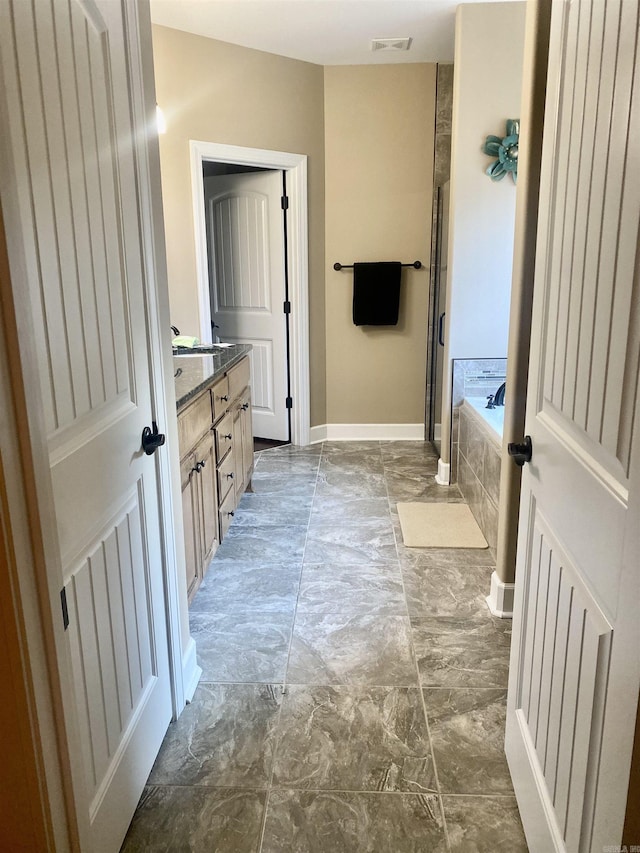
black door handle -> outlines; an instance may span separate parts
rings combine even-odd
[[[525,437],[522,443],[508,443],[508,454],[513,458],[515,463],[520,467],[531,461],[532,455],[532,443],[530,435]]]
[[[441,346],[444,346],[444,324],[445,312],[440,314],[438,325],[438,341]]]
[[[159,447],[165,444],[165,435],[158,432],[158,428],[156,422],[154,421],[151,428],[147,426],[143,429],[142,438],[142,447],[146,455],[152,455],[157,449]]]

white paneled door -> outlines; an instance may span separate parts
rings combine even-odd
[[[252,419],[254,435],[264,438],[285,441],[289,438],[287,400],[287,349],[285,303],[285,259],[282,199],[282,172],[269,170],[205,178],[204,187],[208,245],[212,320],[220,328],[213,328],[215,341],[251,344]]]
[[[6,0],[1,9],[0,42],[7,123],[2,132],[14,170],[1,181],[11,211],[10,252],[15,280],[24,282],[24,297],[31,305],[34,339],[18,342],[23,349],[35,349],[39,365],[40,395],[48,443],[50,474],[69,624],[66,632],[75,680],[70,697],[81,740],[81,784],[75,783],[81,824],[88,827],[87,851],[117,852],[172,715],[163,580],[163,564],[155,460],[141,451],[141,433],[154,417],[147,327],[149,311],[141,208],[148,178],[142,166],[146,132],[140,124],[143,108],[137,4],[110,0],[55,0],[35,3]]]
[[[523,474],[506,743],[507,754],[531,853],[599,851],[618,848],[622,834],[639,689],[640,603],[640,290],[638,244],[640,217],[640,66],[638,62],[639,4],[625,0],[553,2],[534,297],[534,311],[526,431],[532,438],[533,455]]]

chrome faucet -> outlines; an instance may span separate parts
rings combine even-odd
[[[489,409],[493,409],[499,406],[504,406],[505,400],[506,382],[501,384],[501,385],[494,394],[490,394],[487,398],[488,402],[486,408]]]

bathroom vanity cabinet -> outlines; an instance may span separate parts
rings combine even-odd
[[[220,543],[226,534],[243,493],[250,486],[253,467],[253,440],[251,422],[250,372],[247,346],[239,345],[219,358],[209,356],[176,357],[176,387],[178,407],[178,427],[187,582],[189,601],[193,598]]]

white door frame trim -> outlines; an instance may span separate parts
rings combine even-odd
[[[188,631],[187,593],[183,558],[184,552],[179,465],[176,454],[172,456],[168,449],[178,447],[175,393],[172,359],[169,344],[170,316],[158,137],[152,115],[155,108],[155,84],[149,7],[145,4],[139,15],[128,14],[135,44],[141,45],[130,62],[134,93],[141,97],[141,102],[132,104],[139,126],[146,129],[144,140],[138,136],[136,147],[138,169],[147,179],[139,183],[139,206],[145,274],[145,297],[147,304],[147,331],[149,346],[152,408],[151,418],[164,425],[169,447],[155,456],[162,543],[163,569],[173,716],[177,718],[193,695],[201,674],[195,658],[195,644]],[[140,26],[140,15],[145,15],[144,25]]]
[[[283,170],[287,172],[287,194],[289,198],[288,239],[287,259],[289,280],[289,296],[292,306],[290,317],[290,343],[289,362],[293,403],[291,426],[291,440],[293,444],[305,446],[310,440],[309,325],[308,256],[307,159],[305,155],[200,141],[190,140],[193,213],[201,340],[211,342],[211,325],[204,197],[202,161],[213,161]]]

